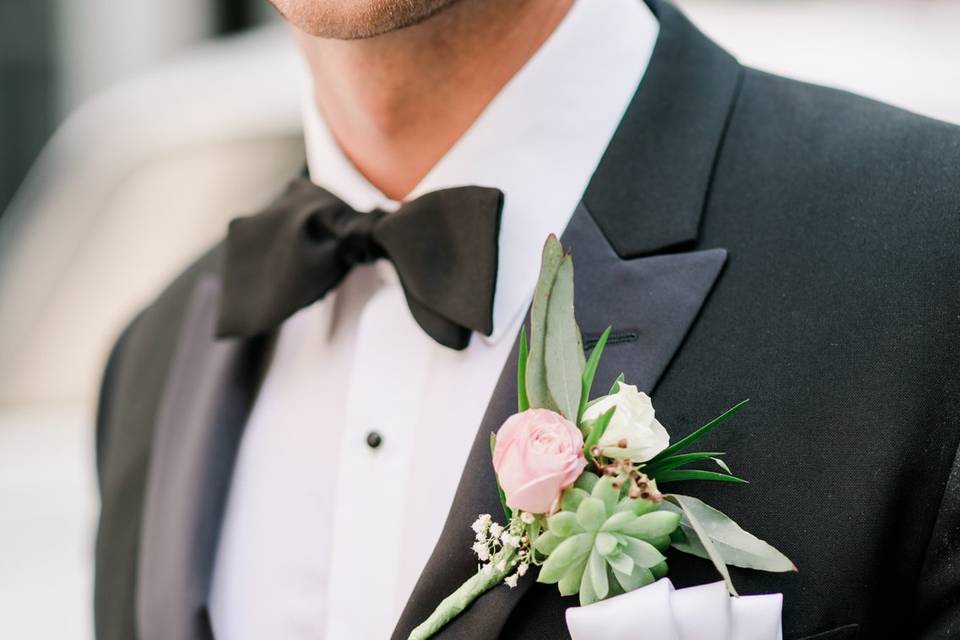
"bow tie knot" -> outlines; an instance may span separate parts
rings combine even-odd
[[[420,326],[439,343],[455,349],[466,348],[472,331],[492,333],[492,308],[496,277],[499,225],[503,196],[499,190],[481,187],[461,187],[429,193],[403,205],[395,214],[377,210],[361,213],[303,177],[293,181],[279,199],[260,214],[231,221],[226,241],[222,269],[223,290],[217,329],[218,337],[251,336],[274,330],[289,316],[319,299],[336,287],[353,267],[385,258],[391,260],[397,269],[411,313]]]
[[[357,213],[344,204],[340,207],[322,206],[326,203],[320,203],[320,208],[310,213],[305,222],[305,231],[308,237],[319,245],[335,241],[338,252],[345,265],[349,267],[360,264],[368,264],[386,256],[382,246],[374,239],[374,229],[387,213],[378,209],[365,213]]]

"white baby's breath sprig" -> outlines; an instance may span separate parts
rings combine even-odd
[[[527,527],[535,521],[533,514],[517,513],[506,526],[492,520],[489,514],[481,514],[471,526],[476,539],[471,549],[480,562],[478,569],[483,575],[490,576],[495,574],[502,575],[511,572],[503,578],[504,583],[511,588],[515,588],[520,578],[525,575],[534,559]]]

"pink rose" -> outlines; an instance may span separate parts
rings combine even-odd
[[[509,507],[536,514],[554,513],[558,508],[562,491],[573,484],[582,472],[587,463],[582,450],[584,444],[582,434],[576,426],[557,413],[543,409],[530,409],[507,419],[498,432],[493,457],[493,464]]]

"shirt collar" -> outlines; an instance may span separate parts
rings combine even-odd
[[[431,191],[468,184],[497,187],[505,193],[500,236],[498,274],[493,313],[493,334],[483,340],[496,343],[508,331],[529,303],[538,273],[542,244],[549,233],[562,234],[645,71],[658,35],[658,24],[646,5],[638,0],[577,1],[553,34],[496,96],[470,128],[409,194],[409,200]],[[400,204],[386,197],[359,172],[340,149],[316,107],[307,73],[302,108],[310,178],[358,210],[395,210]]]

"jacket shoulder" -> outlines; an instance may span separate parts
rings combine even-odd
[[[195,285],[200,279],[217,272],[222,246],[218,244],[199,257],[178,276],[146,307],[133,318],[114,343],[101,381],[96,421],[97,466],[102,488],[106,479],[104,475],[111,450],[126,447],[124,430],[113,426],[120,421],[151,425],[182,320]],[[140,442],[139,449],[146,444],[142,439],[151,430],[143,427],[140,434],[127,434]]]
[[[787,206],[821,224],[836,224],[839,232],[857,227],[880,236],[905,232],[944,236],[944,231],[957,227],[960,203],[960,127],[847,92],[810,84],[746,68],[718,164],[718,175],[769,205]],[[851,216],[864,218],[860,223],[850,220]]]

